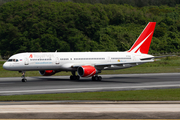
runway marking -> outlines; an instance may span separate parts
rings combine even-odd
[[[133,88],[144,88],[159,87],[180,87],[180,85],[155,85],[153,86],[134,86],[120,87],[108,87],[94,88],[79,88],[65,89],[52,89],[38,90],[28,90],[14,91],[0,91],[0,93],[6,93],[11,92],[9,93],[23,92],[23,93],[28,92],[42,92],[45,91],[43,92],[47,91],[46,92],[50,91],[48,92],[53,91],[69,91],[74,90],[72,91],[77,90],[96,90],[111,89],[124,89],[128,88],[126,89]]]
[[[13,83],[0,83],[1,84],[15,84]]]

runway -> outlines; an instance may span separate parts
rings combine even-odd
[[[128,74],[106,75],[101,75],[103,79],[101,80],[103,81],[91,81],[91,78],[82,78],[78,81],[74,80],[69,80],[69,76],[53,76],[27,77],[28,81],[29,82],[23,83],[21,82],[21,78],[19,77],[5,78],[0,78],[0,95],[6,95],[33,94],[52,93],[56,93],[77,92],[98,91],[108,91],[129,90],[134,90],[153,89],[174,88],[179,88],[180,86],[180,73],[159,73],[157,74]]]

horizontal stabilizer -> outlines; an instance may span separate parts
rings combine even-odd
[[[168,55],[164,56],[157,56],[145,58],[139,59],[142,60],[149,60],[157,58],[170,57],[175,56],[177,55]]]

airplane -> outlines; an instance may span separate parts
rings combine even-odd
[[[16,71],[18,71],[22,73],[22,82],[26,82],[27,80],[25,77],[25,71],[39,71],[40,75],[45,76],[49,76],[53,75],[58,72],[65,71],[70,71],[73,73],[70,77],[71,80],[79,80],[81,76],[82,77],[92,77],[93,82],[94,81],[101,81],[102,77],[97,75],[103,70],[114,70],[128,68],[139,65],[149,62],[154,62],[154,58],[156,58],[155,56],[151,55],[148,54],[149,49],[155,28],[156,22],[149,22],[135,42],[132,46],[128,51],[120,52],[56,52],[35,52],[19,53],[12,56],[3,64],[3,68],[7,70]],[[75,75],[77,71],[78,75]]]

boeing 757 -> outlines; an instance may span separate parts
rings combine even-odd
[[[3,64],[3,68],[7,70],[16,71],[22,72],[23,76],[22,77],[22,82],[26,82],[27,80],[25,77],[25,71],[39,71],[40,74],[44,76],[50,76],[58,72],[63,71],[70,71],[73,73],[70,77],[71,80],[79,80],[81,76],[82,77],[92,77],[92,80],[102,80],[102,77],[97,75],[103,70],[114,70],[128,68],[149,62],[153,62],[155,57],[151,55],[148,54],[149,49],[155,28],[156,22],[149,22],[147,26],[145,28],[132,46],[128,51],[122,52],[36,52],[22,53],[16,54],[12,56]],[[78,75],[75,75],[77,71]]]

